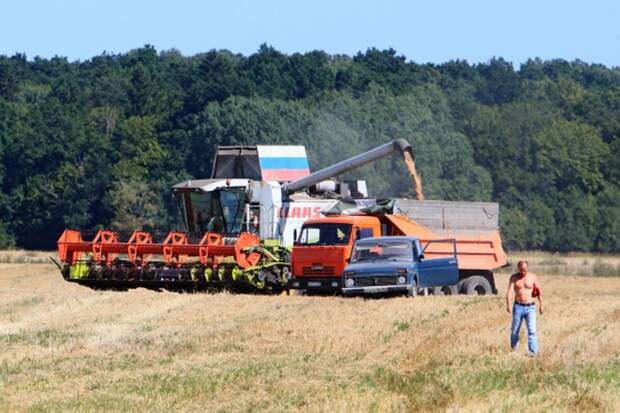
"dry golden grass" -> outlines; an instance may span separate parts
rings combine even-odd
[[[506,286],[506,274],[497,275],[500,296],[474,297],[467,296],[372,299],[321,297],[157,293],[144,290],[124,292],[96,291],[63,281],[53,265],[0,263],[0,411],[458,411],[620,411],[620,278],[546,275],[530,259],[531,269],[540,274],[548,311],[538,320],[542,354],[535,360],[526,356],[525,345],[516,352],[508,351],[509,315],[505,312],[502,295]]]
[[[23,264],[32,264],[49,263],[52,261],[48,258],[51,256],[55,257],[57,253],[38,251],[12,250],[0,250],[0,264],[16,263]]]
[[[620,257],[608,254],[568,253],[556,253],[552,254],[538,251],[509,254],[509,260],[512,264],[509,269],[503,269],[502,272],[516,272],[516,265],[519,260],[524,259],[539,272],[545,274],[561,275],[602,276],[612,276],[616,277],[620,276]]]

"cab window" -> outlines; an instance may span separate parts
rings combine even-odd
[[[352,226],[349,224],[310,224],[308,225],[303,225],[298,242],[298,245],[345,245],[349,242]]]

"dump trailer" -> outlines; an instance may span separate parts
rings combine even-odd
[[[453,229],[437,232],[403,215],[383,214],[381,215],[341,215],[309,220],[304,223],[292,251],[292,275],[288,285],[292,289],[319,292],[335,293],[341,291],[343,271],[350,260],[352,251],[356,240],[370,237],[391,236],[406,236],[415,237],[423,245],[429,244],[424,253],[427,259],[450,257],[454,252],[448,243],[430,242],[445,239],[448,232],[455,241],[459,272],[458,281],[449,288],[442,289],[443,293],[489,294],[497,292],[493,271],[508,264],[498,229],[489,231],[473,228],[466,232],[461,233]]]

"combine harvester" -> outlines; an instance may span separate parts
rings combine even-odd
[[[362,211],[376,206],[378,200],[369,198],[365,181],[337,181],[333,178],[346,172],[395,153],[401,154],[412,176],[419,201],[399,200],[392,204],[392,212],[423,222],[433,218],[439,210],[426,207],[415,168],[411,147],[407,141],[399,139],[311,174],[304,146],[224,146],[218,148],[211,179],[183,181],[172,188],[181,205],[186,232],[171,232],[157,240],[155,234],[137,230],[129,236],[102,229],[89,241],[78,230],[66,229],[58,240],[59,266],[66,280],[91,287],[124,289],[137,287],[197,290],[213,287],[278,293],[288,288],[291,276],[290,249],[305,220]],[[497,203],[459,203],[455,207],[463,217],[479,214],[481,209],[498,210]],[[460,222],[459,226],[472,227],[472,222]]]

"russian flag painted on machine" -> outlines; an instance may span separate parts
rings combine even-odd
[[[291,181],[306,176],[310,174],[309,165],[306,153],[304,146],[270,146],[258,145],[257,148],[262,179],[268,181]]]

